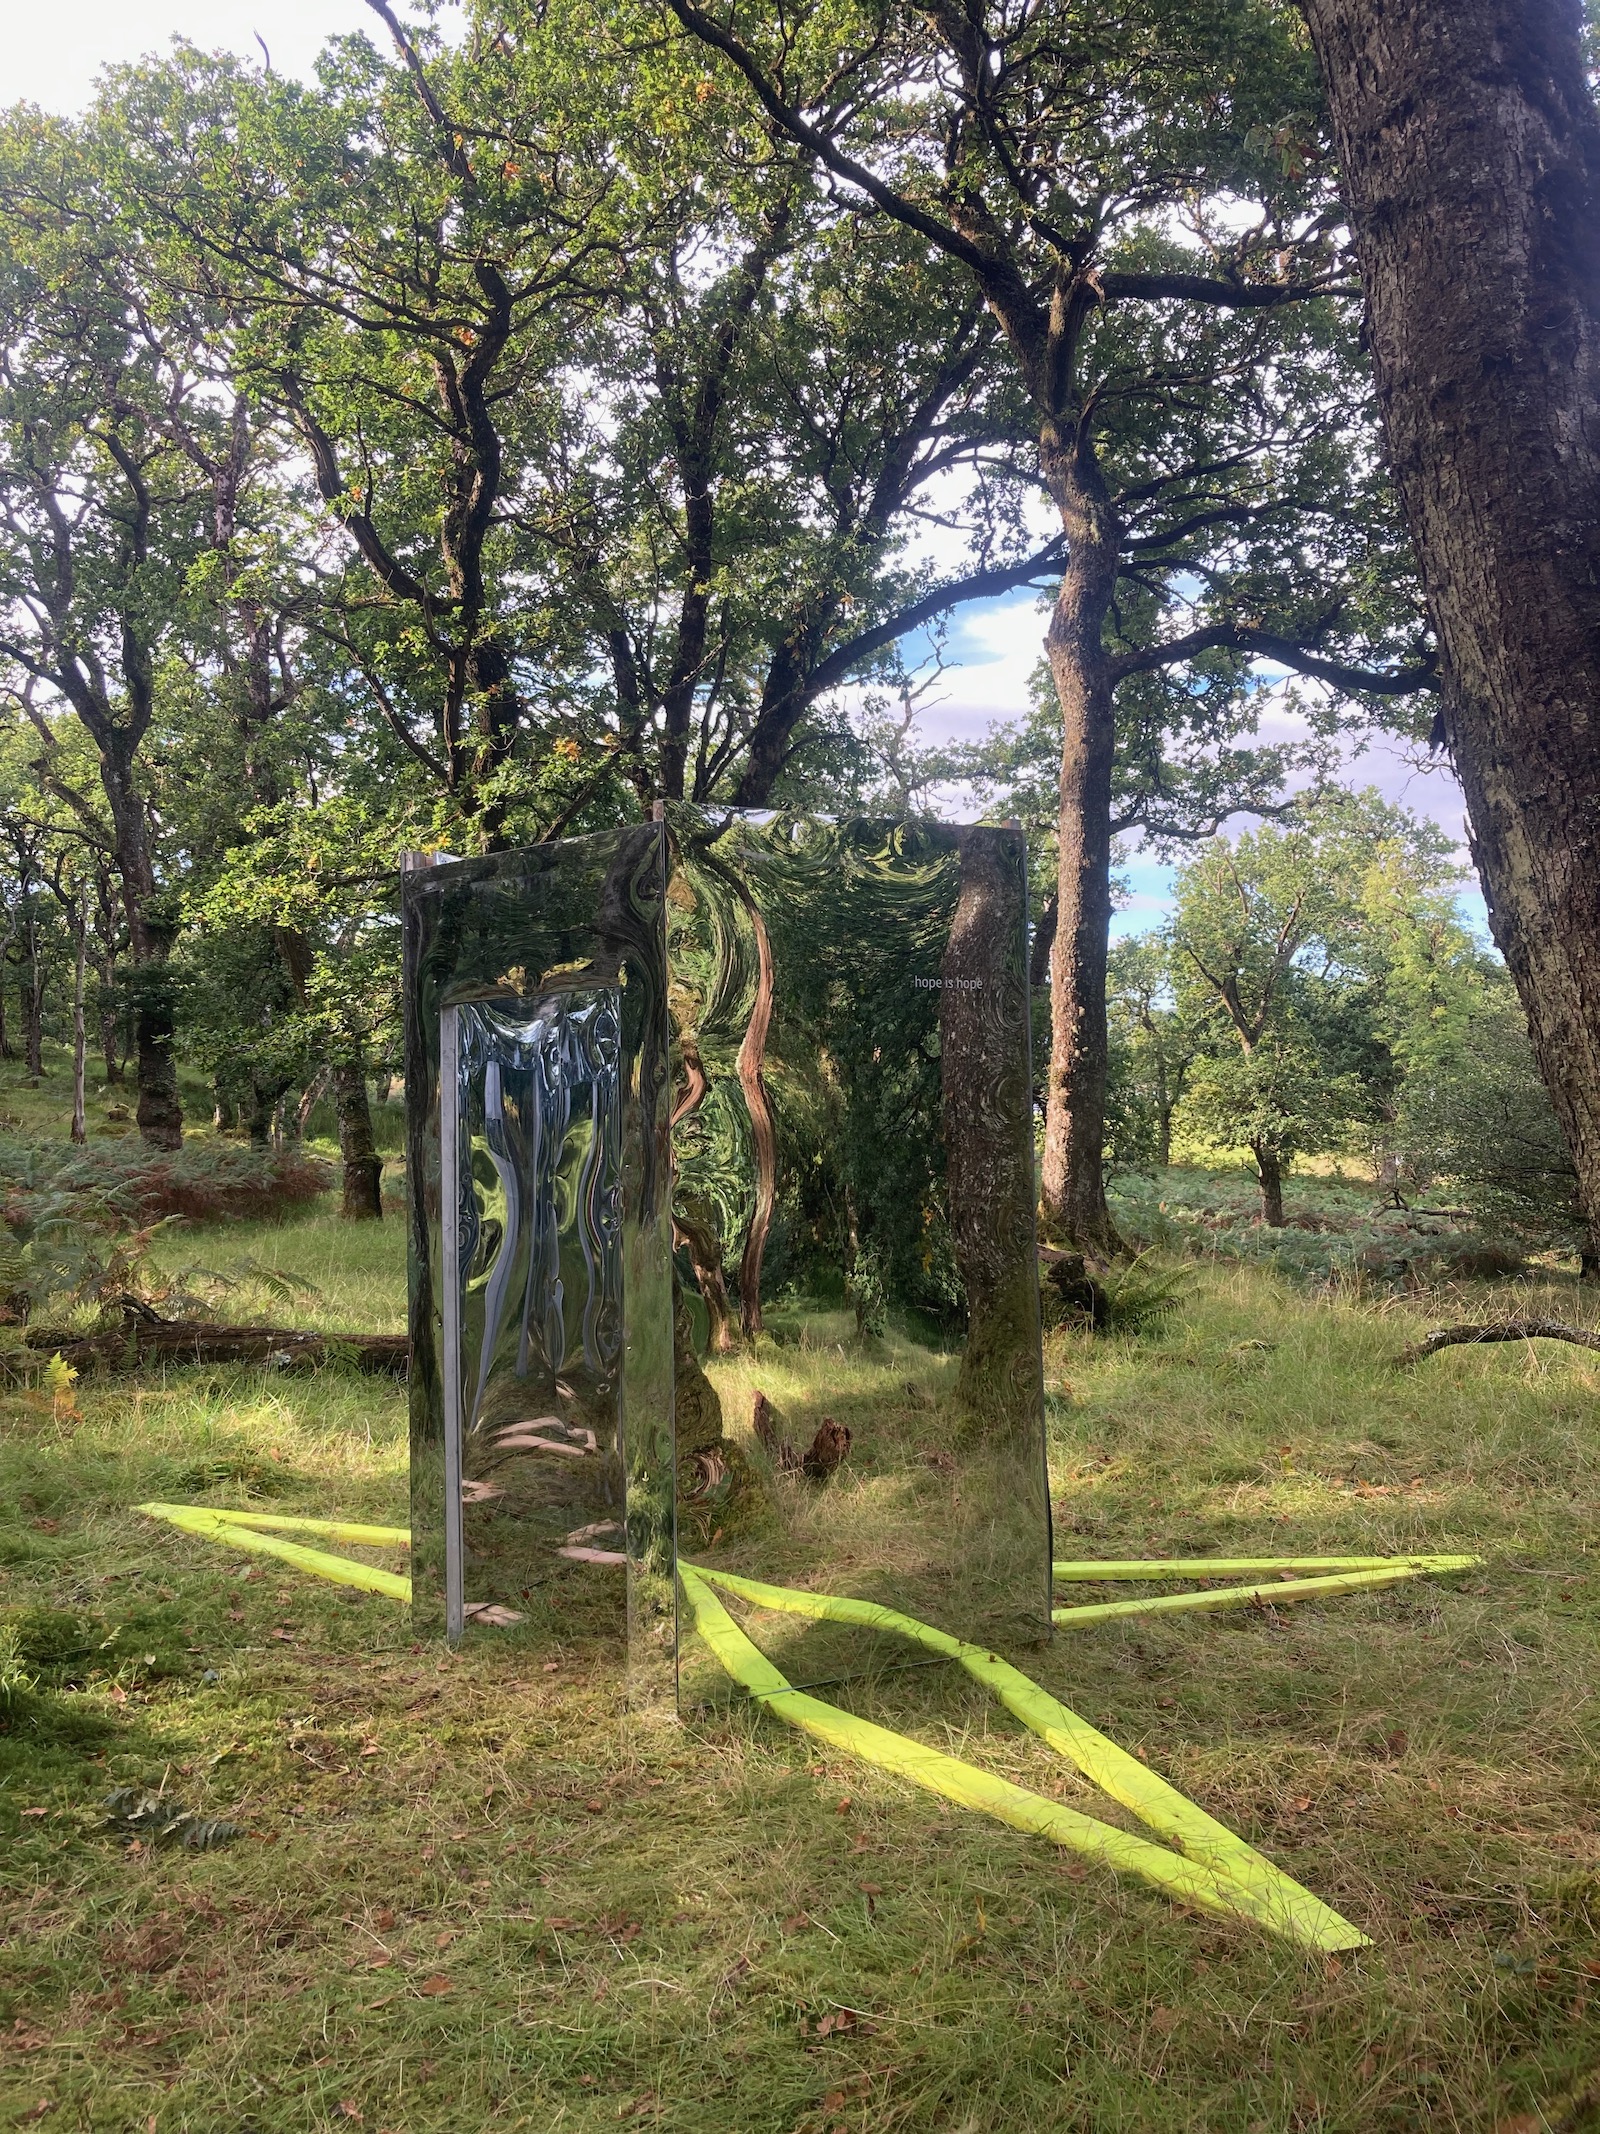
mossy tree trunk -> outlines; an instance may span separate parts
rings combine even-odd
[[[1024,881],[1020,837],[1010,830],[977,827],[962,834],[960,890],[940,975],[941,1098],[949,1222],[967,1307],[967,1332],[958,1390],[963,1406],[996,1419],[1030,1420],[1038,1376],[1038,1277],[1033,1215],[1035,1197],[1032,1100],[1027,1051],[1028,1005]]]

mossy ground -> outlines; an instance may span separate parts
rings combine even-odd
[[[744,1708],[688,1729],[623,1723],[621,1653],[601,1641],[566,1643],[530,1669],[485,1645],[452,1658],[412,1639],[403,1612],[189,1540],[133,1512],[153,1496],[405,1521],[404,1392],[354,1375],[188,1372],[85,1386],[76,1415],[15,1389],[0,1409],[0,1596],[40,1679],[0,1737],[0,2121],[131,2134],[280,2134],[357,2125],[398,2134],[648,2126],[689,2134],[990,2134],[990,2129],[1203,2130],[1211,2134],[1585,2127],[1600,2050],[1600,1777],[1595,1754],[1600,1357],[1558,1348],[1453,1350],[1398,1376],[1391,1353],[1462,1301],[1318,1299],[1255,1266],[1201,1266],[1181,1307],[1139,1336],[1051,1335],[1047,1356],[1058,1551],[1072,1556],[1476,1550],[1482,1573],[1292,1609],[1146,1621],[1060,1636],[1029,1671],[1365,1928],[1375,1947],[1326,1964],[1208,1919],[813,1746]],[[402,1226],[351,1230],[320,1214],[173,1240],[196,1263],[247,1257],[315,1280],[312,1322],[380,1330],[402,1322]],[[1111,1820],[1119,1814],[977,1692],[936,1675],[905,1677],[904,1726]],[[126,1851],[97,1805],[117,1784],[159,1789],[250,1834],[218,1852]],[[1575,1286],[1518,1299],[1579,1315]]]

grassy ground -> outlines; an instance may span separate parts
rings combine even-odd
[[[1308,1295],[1255,1266],[1202,1266],[1180,1311],[1138,1338],[1050,1337],[1057,1552],[1080,1555],[1473,1549],[1490,1559],[1481,1575],[1295,1609],[1126,1624],[1059,1639],[1030,1671],[1366,1929],[1375,1948],[1324,1964],[1170,1905],[741,1712],[692,1729],[630,1730],[618,1717],[619,1653],[570,1643],[521,1680],[491,1648],[452,1658],[411,1640],[403,1612],[153,1528],[131,1509],[150,1496],[405,1519],[404,1394],[345,1374],[182,1373],[84,1388],[78,1414],[15,1390],[0,1409],[0,1599],[39,1681],[0,1736],[0,2126],[277,2134],[358,2125],[395,2134],[640,2125],[692,2134],[988,2134],[992,2128],[1218,2131],[1579,2128],[1600,2123],[1585,2099],[1600,2063],[1600,1837],[1594,1715],[1599,1358],[1569,1349],[1451,1351],[1400,1377],[1386,1360],[1417,1328],[1461,1307],[1415,1296],[1380,1308]],[[321,1215],[176,1239],[195,1263],[253,1259],[316,1282],[305,1316],[325,1325],[396,1327],[403,1311],[401,1225],[354,1231]],[[1119,1814],[993,1706],[936,1676],[906,1678],[904,1724],[1111,1821]],[[124,1848],[97,1805],[115,1785],[142,1786],[247,1827],[218,1852]],[[1573,1288],[1520,1298],[1576,1315]]]

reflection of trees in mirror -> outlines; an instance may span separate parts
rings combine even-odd
[[[785,820],[717,826],[685,818],[669,911],[676,1065],[674,1229],[685,1273],[704,1303],[713,1355],[732,1349],[726,1269],[738,1252],[742,1331],[755,1336],[772,1299],[853,1308],[857,1339],[881,1337],[892,1320],[940,1343],[967,1335],[962,1397],[974,1407],[1032,1413],[1037,1344],[1026,1035],[1022,853],[1015,833],[857,822],[835,825]]]

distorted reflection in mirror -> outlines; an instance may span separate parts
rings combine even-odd
[[[1048,1634],[1049,1521],[1040,1350],[1023,838],[1015,829],[903,822],[705,817],[676,814],[666,913],[673,1056],[673,1244],[678,1285],[677,1542],[684,1559],[765,1581],[876,1600],[980,1642],[1024,1645]],[[794,1685],[871,1680],[916,1658],[903,1643],[859,1628],[750,1607],[723,1588],[721,1598]],[[695,1638],[680,1648],[680,1701],[687,1708],[727,1698],[729,1681]]]
[[[673,1695],[671,1282],[669,1252],[663,830],[647,823],[556,846],[420,870],[405,876],[409,1191],[411,1211],[413,1605],[419,1624],[457,1639],[488,1633],[528,1651],[561,1639],[628,1634],[633,1691],[643,1703]]]

